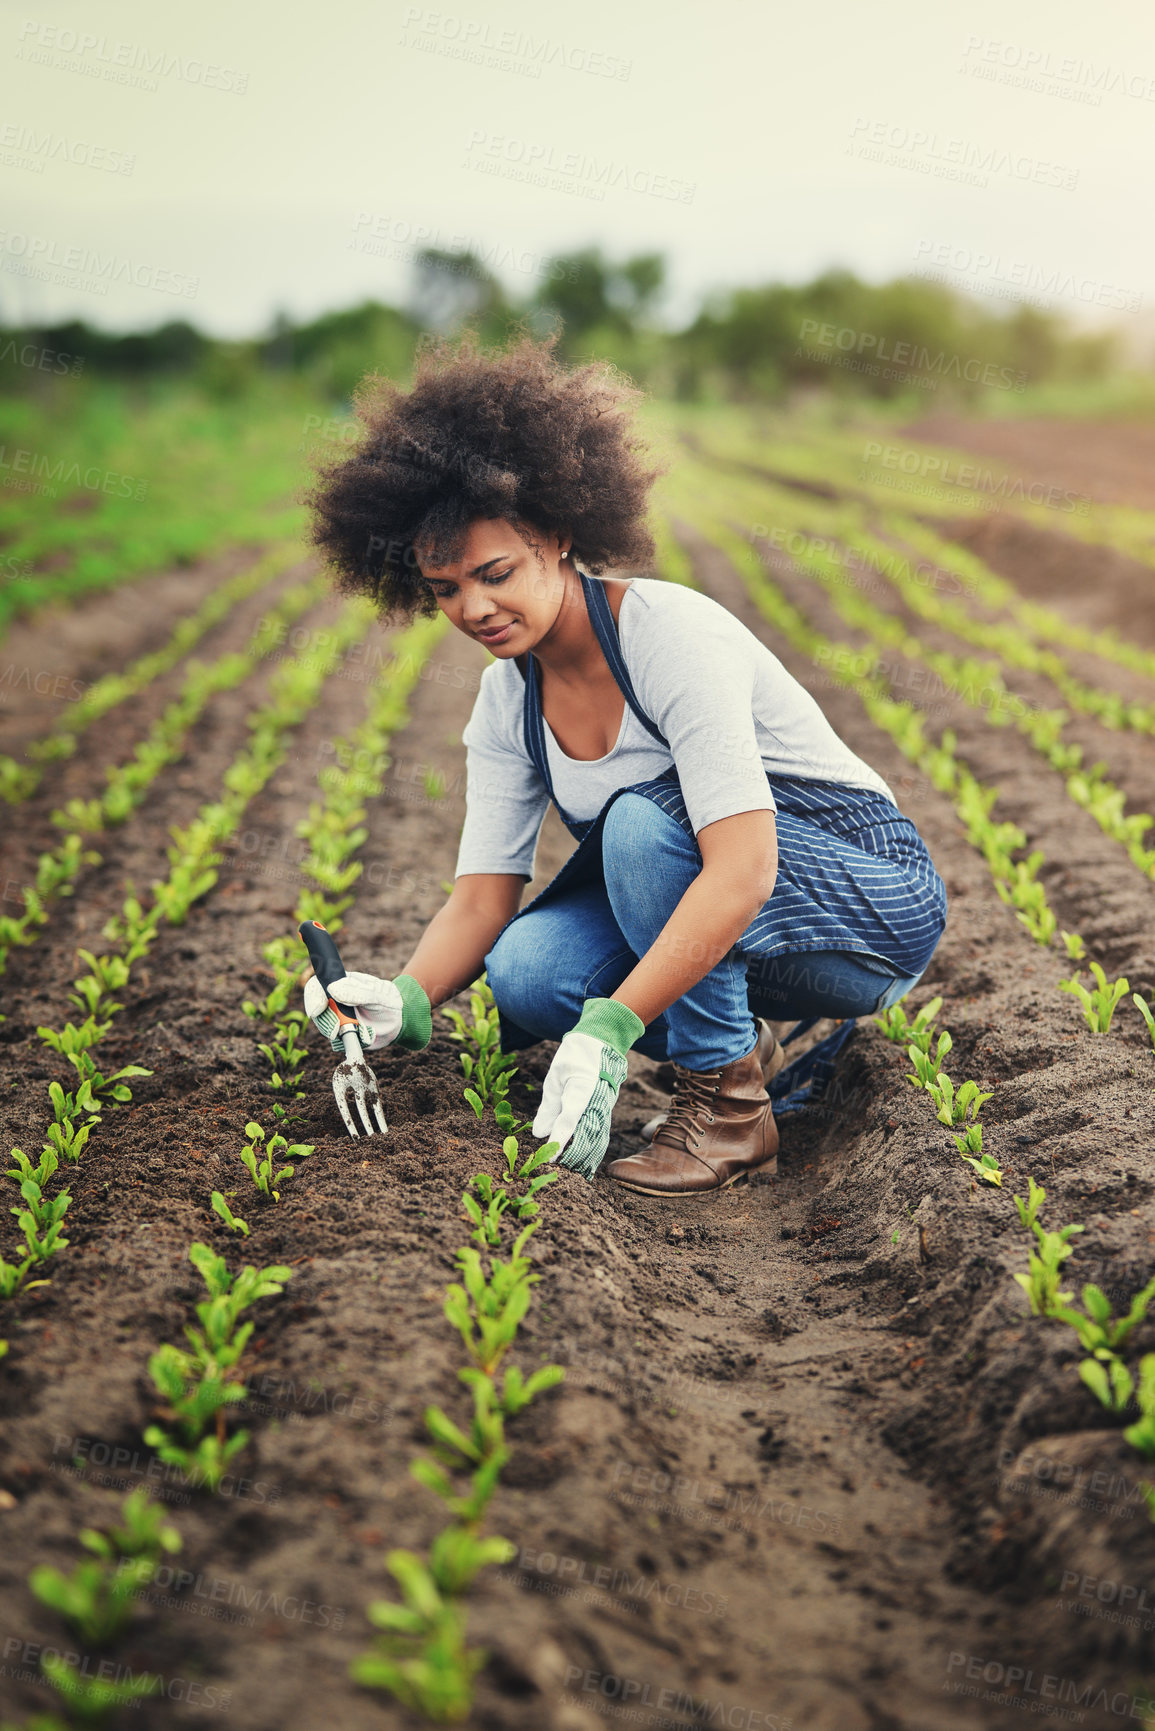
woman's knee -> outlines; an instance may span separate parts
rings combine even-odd
[[[694,848],[696,844],[686,834],[679,822],[652,800],[641,794],[626,792],[616,799],[606,815],[603,828],[603,858],[606,869],[642,866],[653,858],[655,849],[680,841]]]
[[[512,1003],[532,980],[536,968],[544,967],[546,960],[542,953],[543,946],[529,931],[530,921],[511,921],[500,934],[484,959],[487,983],[496,1000],[503,1004]]]

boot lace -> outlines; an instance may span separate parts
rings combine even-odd
[[[671,1106],[666,1118],[653,1139],[669,1140],[676,1137],[684,1143],[701,1110],[712,1101],[720,1081],[721,1071],[693,1072],[674,1063],[675,1084]]]

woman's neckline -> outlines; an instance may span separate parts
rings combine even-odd
[[[596,765],[604,764],[614,757],[622,745],[628,725],[631,707],[624,694],[615,682],[615,689],[622,702],[622,717],[614,743],[607,752],[593,759],[577,758],[565,751],[545,716],[543,707],[541,713],[542,726],[557,755],[564,763]],[[620,599],[617,616],[614,622],[619,644],[621,644],[621,611],[637,580],[632,578]]]
[[[617,753],[623,741],[631,711],[623,693],[619,692],[623,707],[623,714],[616,739],[610,750],[601,756],[593,759],[574,758],[561,746],[542,710],[541,718],[548,742],[552,744],[554,750],[563,762],[575,764],[592,765],[604,764]]]

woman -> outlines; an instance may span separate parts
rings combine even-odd
[[[588,573],[650,565],[655,550],[645,526],[646,496],[655,477],[631,429],[627,409],[638,394],[596,364],[568,372],[545,343],[525,339],[503,356],[485,357],[471,340],[423,354],[410,392],[373,379],[357,395],[364,436],[350,456],[325,468],[311,497],[315,540],[335,565],[342,590],[370,593],[384,614],[442,613],[492,652],[465,732],[468,794],[452,893],[395,981],[353,972],[331,992],[359,1010],[364,1044],[419,1049],[430,1040],[431,1010],[487,971],[505,1051],[558,1040],[532,1133],[558,1142],[562,1162],[592,1177],[608,1146],[610,1118],[632,1049],[673,1063],[674,1101],[644,1147],[607,1165],[610,1178],[648,1195],[706,1194],[775,1165],[779,1140],[766,1087],[783,1054],[764,1020],[873,1013],[902,997],[923,973],[945,926],[946,891],[914,826],[899,813],[887,784],[837,737],[814,700],[767,648],[722,606],[696,590],[650,578],[594,580]],[[518,911],[550,799],[581,845],[546,888]],[[305,1007],[323,1033],[332,1034],[323,989],[310,979]]]

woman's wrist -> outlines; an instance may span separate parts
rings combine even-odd
[[[645,1024],[628,1006],[613,998],[592,998],[585,1000],[580,1018],[573,1031],[588,1034],[610,1046],[624,1057],[630,1048],[645,1032]]]
[[[395,977],[393,983],[401,996],[403,1009],[401,1028],[391,1043],[405,1050],[423,1050],[430,1043],[432,1028],[432,1008],[430,999],[424,988],[412,975],[403,973]]]

